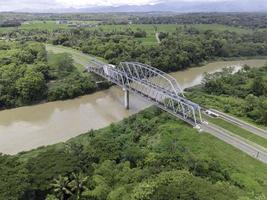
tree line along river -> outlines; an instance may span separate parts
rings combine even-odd
[[[104,127],[113,122],[117,122],[151,105],[139,96],[130,95],[130,109],[125,111],[123,100],[123,91],[117,86],[110,87],[112,88],[70,100],[52,102],[41,104],[0,111],[0,152],[8,154],[15,154],[21,151],[29,150],[40,146],[52,144],[65,141],[82,133],[84,133],[91,129],[96,129]],[[183,71],[176,72],[171,74],[178,82],[183,89],[189,87],[199,84],[203,77],[204,72],[213,73],[225,67],[234,67],[236,70],[241,68],[245,63],[253,67],[262,67],[267,61],[267,60],[258,60],[253,60],[231,61],[213,62],[201,67],[193,68]]]

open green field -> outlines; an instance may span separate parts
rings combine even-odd
[[[42,30],[46,30],[51,31],[55,29],[66,29],[69,27],[65,24],[57,24],[56,21],[30,21],[32,22],[27,22],[23,24],[19,27],[19,29],[24,30],[38,29]]]
[[[0,29],[0,33],[3,32],[13,31],[18,29],[21,30],[34,30],[32,29],[46,30],[51,31],[57,29],[65,29],[70,28],[65,24],[57,24],[56,21],[32,21],[24,23],[19,27],[1,27]]]
[[[79,70],[79,71],[83,71],[85,69],[84,66],[88,65],[89,61],[95,58],[104,62],[106,62],[103,58],[92,56],[83,53],[77,50],[70,48],[62,46],[57,46],[49,44],[46,44],[46,49],[48,52],[59,53],[67,53],[71,55],[74,61],[75,65]]]
[[[150,35],[146,35],[148,36],[144,38],[136,38],[135,40],[139,41],[144,45],[156,45],[157,43],[156,37],[155,34],[148,34]]]
[[[19,28],[19,29],[26,30],[36,29],[45,30],[51,31],[57,29],[73,29],[73,27],[69,27],[69,25],[82,24],[96,24],[99,22],[95,21],[78,21],[72,20],[74,21],[68,21],[68,24],[58,24],[57,21],[29,21],[22,24]]]
[[[31,30],[35,29],[52,31],[56,29],[73,29],[73,27],[69,27],[68,24],[57,24],[57,22],[55,21],[26,21],[28,22],[24,22],[20,27],[0,27],[0,33],[14,30],[18,29],[21,30]],[[95,24],[99,22],[93,21],[68,21],[74,24],[76,23],[91,24]]]
[[[11,31],[18,29],[19,28],[13,27],[0,27],[0,33],[3,33]]]
[[[230,123],[222,119],[218,118],[213,118],[206,116],[205,115],[205,119],[206,119],[214,124],[215,124],[241,137],[257,144],[267,149],[267,139],[263,138],[248,131]]]

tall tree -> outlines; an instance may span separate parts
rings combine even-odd
[[[55,178],[54,181],[51,185],[52,186],[55,193],[60,199],[60,200],[64,200],[67,196],[72,195],[72,193],[70,189],[69,188],[69,182],[70,184],[68,177],[64,177],[60,175],[59,176],[56,180]]]
[[[265,88],[263,78],[260,76],[258,76],[254,78],[251,89],[253,94],[256,96],[260,96],[263,95],[264,91],[264,86]]]
[[[72,177],[73,179],[69,184],[70,189],[71,187],[71,191],[75,193],[76,197],[77,200],[80,200],[82,192],[88,188],[85,185],[86,181],[87,183],[88,178],[89,177],[84,175],[81,173],[77,173],[79,174],[72,173]]]

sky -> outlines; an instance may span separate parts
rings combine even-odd
[[[98,6],[109,6],[130,5],[138,5],[155,4],[160,2],[164,2],[164,0],[0,0],[0,11],[6,11],[23,10],[27,9],[28,10],[33,10],[37,9],[40,10],[51,9],[70,8],[68,7],[77,8],[89,7]],[[191,1],[198,2],[202,2],[223,1],[221,0],[171,0],[177,2],[182,1],[186,2]]]

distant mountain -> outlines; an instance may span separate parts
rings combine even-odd
[[[78,9],[74,8],[57,9],[49,10],[35,10],[36,12],[177,12],[181,13],[194,12],[267,12],[267,0],[225,0],[209,2],[204,2],[206,1],[201,2],[192,0],[191,2],[185,1],[178,1],[172,0],[174,1],[168,1],[152,5],[147,5],[137,6],[133,5],[111,6],[101,6],[82,8]],[[22,11],[27,11],[33,12],[34,10],[23,9]]]
[[[212,2],[197,2],[192,1],[188,2],[179,2],[175,1],[171,2],[171,1],[164,3],[160,3],[152,5],[134,6],[129,5],[117,6],[98,7],[94,7],[78,9],[75,11],[82,12],[154,12],[183,12],[181,13],[190,12],[267,12],[267,0],[224,0],[226,1]]]

